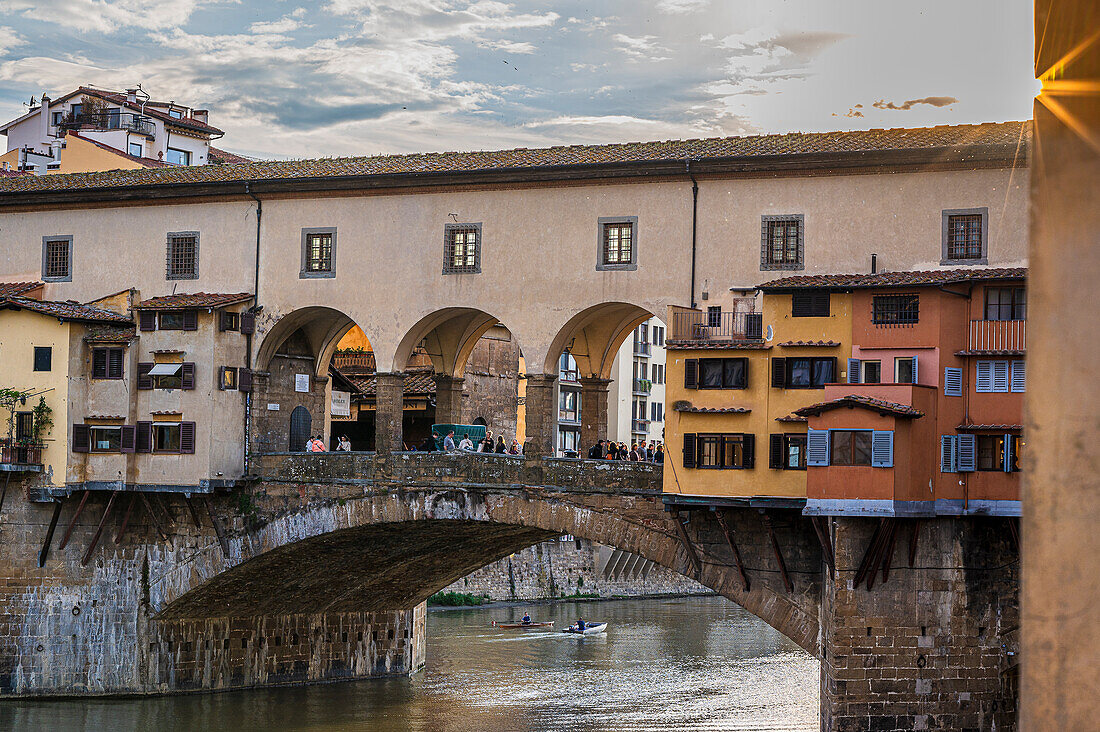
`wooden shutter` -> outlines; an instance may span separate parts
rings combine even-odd
[[[183,330],[188,331],[192,331],[197,330],[198,326],[197,324],[198,310],[186,310],[182,312]]]
[[[180,452],[183,454],[195,454],[195,437],[196,431],[195,422],[190,422],[186,421],[180,423]]]
[[[957,443],[956,436],[952,435],[941,435],[941,472],[950,473],[957,472]]]
[[[831,363],[831,377],[827,383],[837,383],[839,378],[838,369],[838,360],[836,357],[832,357],[828,359]]]
[[[90,429],[88,425],[84,424],[73,424],[72,433],[71,451],[75,453],[88,453],[90,450]]]
[[[694,389],[698,389],[698,359],[685,359],[685,379],[684,384],[685,388]]]
[[[124,374],[124,349],[120,348],[110,348],[108,352],[107,374],[108,378],[117,379],[121,379]]]
[[[847,383],[852,384],[857,384],[861,383],[861,377],[860,373],[861,363],[860,359],[849,358],[847,361]]]
[[[756,451],[755,440],[755,434],[751,433],[747,433],[743,435],[743,462],[742,467],[746,469],[751,469],[755,467],[755,455]]]
[[[813,293],[812,304],[813,315],[819,317],[828,317],[830,314],[830,293],[827,291],[817,291]]]
[[[239,329],[239,320],[234,312],[224,310],[220,311],[219,324],[219,329],[222,331],[234,331]]]
[[[962,369],[947,367],[944,370],[944,392],[945,396],[962,396],[962,378],[963,374]]]
[[[124,425],[121,427],[120,446],[120,453],[134,453],[136,445],[136,427],[133,425]]]
[[[1009,434],[1003,434],[1003,471],[1007,473],[1012,473],[1013,451],[1013,435]]]
[[[238,390],[242,392],[252,392],[252,372],[248,369],[240,368],[238,372]]]
[[[152,450],[152,421],[140,421],[136,424],[135,447],[135,451],[139,453],[150,453]]]
[[[769,438],[769,467],[772,469],[783,469],[784,465],[783,456],[783,434],[771,434]]]
[[[992,361],[993,375],[993,386],[992,391],[1001,393],[1005,393],[1009,392],[1009,361]]]
[[[912,384],[919,384],[918,365],[918,358],[915,354],[912,358]]]
[[[685,433],[683,436],[683,466],[686,468],[694,468],[696,465],[696,433]]]
[[[234,367],[229,367],[223,366],[218,368],[217,374],[218,388],[220,390],[227,390],[225,383],[225,377],[227,372],[234,370]]]
[[[806,317],[810,316],[812,309],[812,293],[809,291],[799,291],[792,293],[792,317]]]
[[[154,365],[153,363],[144,362],[137,365],[137,383],[136,388],[139,390],[149,390],[153,389],[153,378],[149,374]]]
[[[893,439],[894,435],[893,431],[872,431],[872,467],[893,467]]]
[[[1026,391],[1026,368],[1025,361],[1021,360],[1013,360],[1011,364],[1010,390],[1015,393],[1021,393]]]
[[[807,432],[807,439],[806,462],[807,466],[823,467],[829,465],[829,435],[828,430],[817,430],[809,429]]]
[[[784,388],[786,385],[786,358],[772,358],[772,375],[771,386],[777,388]]]
[[[976,368],[975,391],[980,393],[993,392],[993,361],[976,361]]]
[[[104,348],[94,348],[92,352],[92,378],[107,378],[108,372],[107,364],[108,360],[108,349]]]
[[[152,331],[156,330],[157,314],[155,310],[142,310],[139,314],[139,326],[141,331]]]
[[[181,388],[185,390],[191,390],[195,388],[195,363],[191,362],[184,362],[181,366]]]
[[[971,434],[957,435],[957,472],[974,472],[976,468],[976,440],[974,435]]]
[[[240,315],[240,331],[242,334],[249,335],[253,334],[255,330],[255,314],[252,312],[242,312]]]

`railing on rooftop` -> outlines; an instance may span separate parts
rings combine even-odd
[[[375,357],[374,352],[366,352],[362,353],[338,353],[334,355],[332,363],[335,368],[342,371],[352,372],[362,370],[374,371],[376,366]]]
[[[28,469],[40,468],[42,464],[42,452],[46,446],[42,443],[20,442],[4,439],[0,443],[0,465],[6,466],[10,469],[24,466]]]
[[[645,379],[633,379],[633,393],[641,395],[650,393],[652,389],[652,384],[651,380]]]
[[[671,341],[728,342],[745,342],[762,340],[762,314],[753,312],[721,312],[679,311],[673,313],[669,337]]]
[[[1026,320],[972,320],[970,324],[969,337],[969,351],[1026,351]]]
[[[632,432],[636,433],[647,434],[650,421],[647,419],[634,419],[632,422]]]
[[[139,114],[124,112],[101,112],[97,113],[83,113],[69,116],[61,121],[59,128],[65,130],[90,128],[98,130],[126,130],[154,137],[156,128],[153,118]]]

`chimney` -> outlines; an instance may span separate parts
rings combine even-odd
[[[193,110],[192,115],[193,119],[204,124],[208,124],[208,110]]]
[[[137,92],[137,88],[127,88],[126,91],[126,98],[128,103],[134,104],[138,101],[136,96]]]
[[[872,253],[871,258],[871,274],[877,274],[877,254]]]
[[[39,144],[46,144],[50,137],[49,131],[50,125],[50,100],[48,96],[43,94],[41,98],[41,104],[39,108],[40,122],[40,137]]]

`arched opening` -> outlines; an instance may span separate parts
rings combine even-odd
[[[312,436],[312,418],[308,409],[304,406],[299,405],[293,409],[290,416],[289,439],[288,452],[305,452],[307,442]]]

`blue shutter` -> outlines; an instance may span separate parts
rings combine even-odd
[[[829,434],[828,430],[817,430],[809,429],[807,432],[807,457],[806,462],[807,466],[823,467],[829,465]]]
[[[962,369],[948,367],[944,369],[944,392],[945,396],[962,396],[962,378],[963,374]]]
[[[974,472],[976,468],[976,443],[975,436],[971,434],[957,435],[957,468],[958,472]]]
[[[1003,437],[1003,471],[1007,473],[1012,473],[1013,443],[1013,435],[1009,434],[1005,434]]]
[[[993,392],[993,361],[976,361],[976,368],[975,391],[981,393]]]
[[[1010,380],[1011,384],[1010,388],[1011,392],[1018,393],[1026,392],[1026,368],[1025,361],[1021,360],[1013,360],[1011,363],[1011,375]]]
[[[1009,361],[993,361],[993,387],[991,391],[1001,393],[1009,393]]]
[[[912,384],[919,384],[918,365],[918,358],[915,354],[912,358]]]
[[[941,473],[957,472],[957,443],[956,436],[952,435],[941,435]]]
[[[873,431],[872,436],[872,467],[893,467],[893,439],[894,435],[893,431]]]
[[[860,372],[861,362],[859,359],[849,358],[847,361],[847,383],[852,384],[860,384]]]

